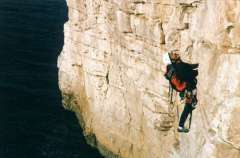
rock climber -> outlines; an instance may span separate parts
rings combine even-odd
[[[172,53],[165,53],[163,56],[163,61],[167,66],[165,76],[169,81],[172,88],[176,90],[176,91],[181,93],[180,94],[181,100],[185,99],[185,106],[180,118],[178,130],[178,132],[189,132],[189,129],[184,126],[189,113],[191,118],[192,110],[196,108],[197,102],[197,91],[196,87],[197,83],[197,79],[196,78],[198,74],[198,70],[197,69],[199,65],[200,64],[192,64],[186,63],[182,61],[179,54],[175,52],[170,52]]]

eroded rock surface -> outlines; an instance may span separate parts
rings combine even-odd
[[[234,0],[67,0],[69,8],[69,20],[65,25],[65,45],[58,62],[59,70],[59,84],[63,94],[65,107],[76,112],[84,131],[86,137],[89,143],[97,147],[107,157],[140,158],[240,158],[240,152],[240,34],[240,0]],[[193,115],[192,127],[190,134],[178,134],[176,130],[178,119],[177,104],[180,112],[183,106],[176,99],[175,106],[170,106],[168,102],[168,83],[163,76],[162,53],[176,49],[180,50],[182,58],[187,62],[200,63],[198,82],[198,94],[199,104]]]

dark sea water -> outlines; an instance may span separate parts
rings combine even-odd
[[[86,144],[77,120],[73,113],[66,111],[62,108],[57,76],[57,58],[63,46],[63,24],[68,20],[67,15],[67,8],[65,0],[0,0],[0,158],[99,158],[100,156],[98,152]]]

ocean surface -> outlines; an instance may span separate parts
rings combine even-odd
[[[65,0],[0,0],[0,158],[100,158],[98,151],[87,145],[77,120],[73,113],[63,109],[61,103],[61,95],[58,87],[57,64],[57,57],[62,49],[64,36],[63,31],[63,24],[68,20],[67,13],[67,8]]]

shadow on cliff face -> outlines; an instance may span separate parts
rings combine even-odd
[[[42,157],[53,158],[84,158],[88,157],[95,158],[100,156],[96,150],[94,150],[86,144],[77,120],[73,113],[65,111],[61,105],[61,97],[58,87],[57,62],[57,58],[63,46],[64,37],[63,30],[63,24],[68,20],[67,13],[67,6],[65,0],[25,0],[19,1],[1,0],[0,3],[0,158],[38,158]]]

